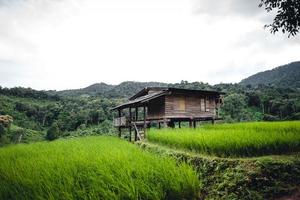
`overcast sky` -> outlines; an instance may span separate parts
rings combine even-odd
[[[273,35],[263,28],[264,24],[271,22],[271,18],[262,8],[258,8],[259,0],[109,0],[0,0],[0,85],[5,87],[22,86],[37,89],[60,89],[81,88],[97,82],[105,82],[111,84],[117,84],[124,81],[157,81],[173,83],[183,80],[207,82],[211,84],[233,82],[238,82],[249,75],[300,59],[300,36],[288,39],[286,35],[279,34]]]

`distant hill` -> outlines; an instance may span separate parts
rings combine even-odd
[[[130,96],[136,93],[142,89],[146,87],[163,87],[169,85],[165,83],[155,82],[143,82],[125,81],[127,82],[123,82],[118,85],[111,85],[103,83],[97,83],[89,86],[85,88],[79,89],[68,90],[58,91],[55,93],[61,96],[67,96],[74,97],[82,95],[96,96],[101,96],[111,98],[125,98]]]
[[[112,85],[111,85],[104,83],[100,82],[102,83],[97,83],[89,86],[85,88],[78,89],[74,89],[58,91],[56,93],[61,96],[72,96],[72,97],[80,95],[92,95],[90,96],[98,95],[102,95],[116,86]]]
[[[54,94],[61,96],[75,97],[83,95],[96,96],[100,96],[108,98],[127,98],[133,95],[142,89],[146,87],[174,87],[190,89],[199,89],[214,90],[218,90],[218,85],[213,86],[206,83],[198,82],[189,83],[186,81],[181,81],[180,83],[170,84],[159,82],[143,82],[127,81],[121,83],[117,85],[112,85],[104,83],[97,83],[89,86],[85,88],[69,90],[57,91],[48,91]],[[273,86],[285,88],[285,87],[300,88],[300,60],[299,62],[295,62],[275,68],[271,70],[266,71],[255,74],[241,81],[238,85],[251,85],[255,86],[260,84],[267,85],[273,85]]]
[[[300,88],[300,61],[296,62],[293,62],[289,64],[281,66],[280,66],[271,70],[260,72],[242,80],[240,83],[242,85],[251,85],[255,86],[261,84],[266,85],[270,85],[278,87],[286,88],[287,87],[296,88]]]
[[[139,91],[146,87],[165,87],[169,85],[167,83],[155,82],[143,82],[125,81],[127,82],[123,82],[118,85],[117,85],[110,90],[106,92],[105,97],[112,98],[120,97],[123,98],[128,97],[133,95]]]

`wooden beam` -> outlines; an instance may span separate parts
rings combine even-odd
[[[135,107],[135,121],[138,121],[138,107]],[[135,129],[134,134],[135,132],[134,137],[134,141],[137,141],[137,136],[138,132],[136,131],[139,131]]]
[[[121,127],[117,128],[119,129],[119,133],[118,135],[121,139],[121,132],[122,134]]]
[[[168,126],[167,119],[165,117],[163,124],[164,124],[164,128],[167,128]]]
[[[118,109],[118,116],[120,119],[121,115],[121,111],[122,110]],[[121,127],[117,128],[119,129],[119,134],[118,134],[120,138],[121,136]]]
[[[135,121],[138,121],[138,107],[135,107]]]
[[[144,126],[144,138],[146,138],[146,131],[147,127],[146,120],[146,108],[147,107],[143,106],[143,112]]]
[[[131,120],[132,122],[132,116],[131,107],[129,107],[129,141],[131,141],[131,135],[132,129],[132,125]]]

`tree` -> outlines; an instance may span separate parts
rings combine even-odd
[[[277,12],[272,24],[265,25],[265,27],[270,28],[270,32],[274,34],[280,30],[284,33],[288,32],[288,37],[293,36],[294,36],[299,32],[300,28],[300,1],[298,0],[262,0],[258,7],[263,7],[264,5],[266,12],[270,12],[276,9],[278,11]]]
[[[46,139],[51,141],[57,139],[59,136],[59,128],[57,124],[55,122],[48,130],[47,132]]]
[[[6,130],[2,124],[0,122],[0,136],[1,138],[4,134],[5,136]]]
[[[245,120],[247,116],[246,115],[246,96],[242,94],[238,94],[234,93],[229,95],[224,98],[224,103],[222,107],[221,108],[221,115],[227,120],[241,121]]]

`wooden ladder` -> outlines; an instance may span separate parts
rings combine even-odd
[[[134,128],[137,134],[137,138],[138,140],[142,140],[142,139],[144,135],[144,131],[139,131],[136,125],[136,123],[133,123]]]

